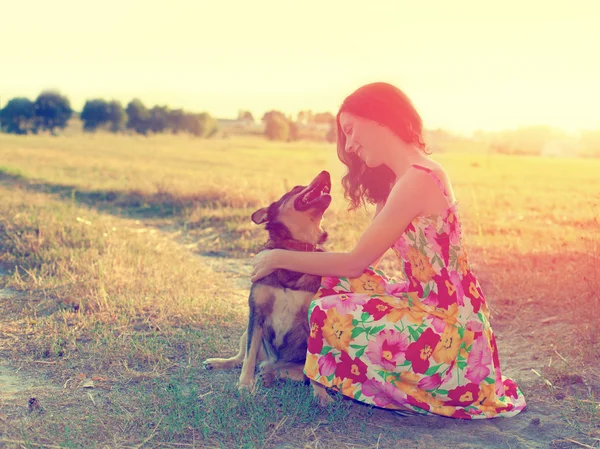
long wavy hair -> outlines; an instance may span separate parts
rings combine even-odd
[[[348,210],[352,211],[367,202],[375,204],[385,200],[388,196],[395,179],[395,175],[391,169],[384,164],[374,168],[370,168],[354,153],[346,152],[346,138],[340,124],[340,114],[344,112],[373,121],[385,126],[405,142],[414,145],[425,153],[430,154],[423,140],[422,129],[422,120],[409,98],[398,88],[390,84],[382,82],[375,82],[360,87],[346,98],[342,104],[336,117],[337,133],[337,153],[340,160],[347,168],[347,172],[342,179],[342,185],[345,191],[344,196],[350,203]]]

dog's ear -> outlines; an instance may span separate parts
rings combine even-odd
[[[253,213],[251,217],[252,221],[256,224],[261,224],[267,221],[268,213],[268,208],[261,208]]]
[[[318,243],[319,244],[323,244],[327,241],[328,237],[328,233],[327,232],[323,232],[319,238]]]

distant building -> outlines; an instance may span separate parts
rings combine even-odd
[[[320,131],[327,132],[331,126],[329,123],[314,123],[316,122],[308,123],[302,123],[296,122],[296,127],[297,125],[298,129],[310,131]]]
[[[216,118],[220,130],[224,132],[241,133],[247,132],[250,133],[260,133],[264,132],[264,124],[261,122],[257,122],[253,120],[245,119]]]

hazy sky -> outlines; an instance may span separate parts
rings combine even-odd
[[[600,0],[504,0],[500,1],[470,0],[353,1],[323,0],[176,0],[158,2],[131,0],[105,0],[90,3],[79,0],[2,1],[0,5],[0,106],[14,96],[26,96],[33,100],[44,88],[56,88],[69,97],[75,109],[80,110],[87,98],[119,99],[125,104],[137,96],[148,106],[162,104],[194,111],[207,111],[218,117],[236,116],[238,109],[248,109],[258,116],[272,107],[295,115],[300,108],[336,112],[344,97],[362,84],[378,80],[394,83],[411,97],[429,128],[441,127],[455,130],[500,129],[533,124],[546,124],[570,129],[600,128],[600,62],[596,56],[600,42]]]

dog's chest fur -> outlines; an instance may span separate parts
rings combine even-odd
[[[296,326],[299,324],[298,320],[303,317],[308,321],[307,311],[308,306],[314,294],[306,291],[285,289],[286,290],[273,290],[274,298],[272,313],[265,321],[265,325],[273,329],[274,337],[272,343],[275,348],[282,346],[285,335]]]
[[[278,270],[274,273],[260,280],[253,286],[250,298],[251,321],[263,327],[264,333],[263,340],[264,348],[270,359],[300,363],[305,359],[309,332],[308,313],[308,307],[319,287],[321,278],[317,276],[305,275],[284,270]]]

